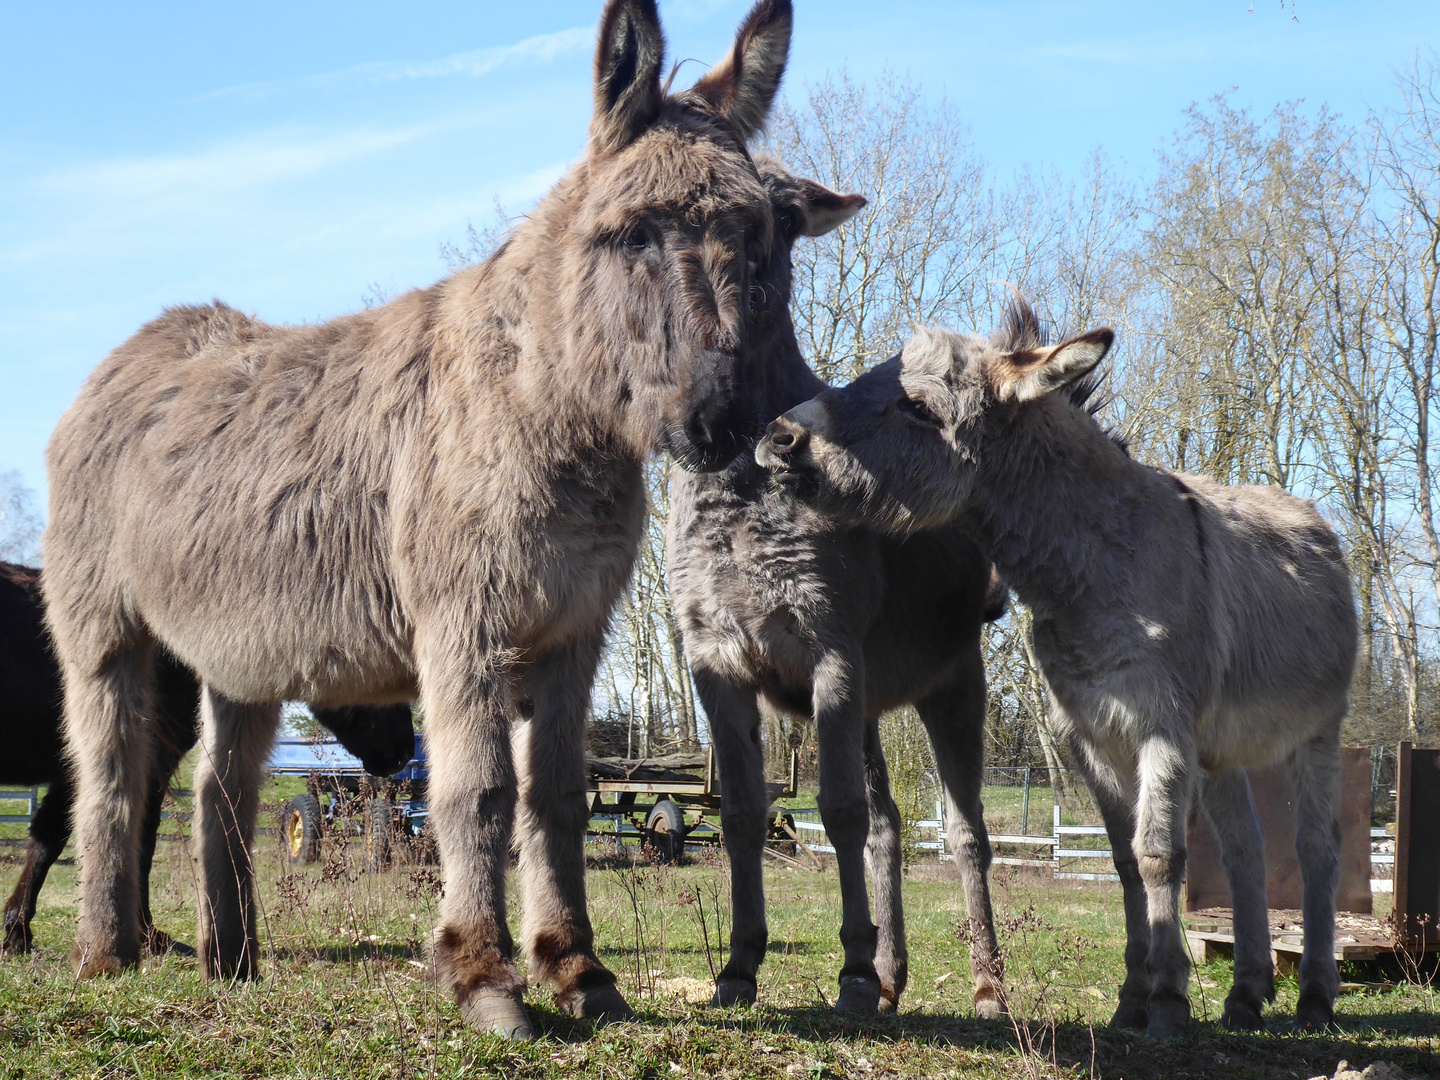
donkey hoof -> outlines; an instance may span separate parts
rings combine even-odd
[[[861,1016],[874,1016],[879,1012],[880,986],[878,979],[865,976],[845,976],[840,979],[840,992],[835,1008],[835,1012],[855,1014]]]
[[[594,1020],[597,1025],[633,1019],[633,1011],[615,985],[611,983],[570,992],[561,996],[557,1002],[562,1010],[576,1018]]]
[[[469,1025],[481,1031],[492,1032],[509,1041],[528,1041],[534,1039],[535,1034],[524,1005],[519,996],[491,991],[477,990],[469,995],[460,1006],[461,1014]]]
[[[1302,991],[1297,1007],[1296,1022],[1298,1028],[1307,1031],[1322,1031],[1335,1024],[1333,1004],[1324,994],[1310,991]]]
[[[1266,1026],[1259,1009],[1253,1004],[1242,1001],[1227,1001],[1220,1023],[1223,1028],[1233,1031],[1264,1031]]]
[[[973,1001],[975,1012],[978,1019],[985,1020],[998,1020],[1003,1018],[1004,1012],[1003,996],[997,988],[986,986],[982,986],[975,991]]]
[[[1146,1031],[1148,1037],[1160,1039],[1179,1039],[1185,1035],[1189,1026],[1190,1012],[1188,1000],[1182,997],[1169,995],[1158,999],[1152,998],[1149,1004]]]
[[[10,933],[7,927],[7,932],[0,942],[0,958],[8,956],[18,956],[28,954],[31,950],[31,941],[28,935],[20,932]]]
[[[81,952],[77,949],[71,953],[71,961],[75,968],[77,979],[90,979],[107,975],[119,974],[126,965],[117,957],[112,954],[101,954],[86,952]]]
[[[157,956],[172,955],[188,957],[197,956],[196,948],[173,939],[168,933],[152,928],[142,936],[144,951]]]
[[[1110,1026],[1115,1028],[1142,1031],[1147,1030],[1149,1018],[1147,1005],[1143,1002],[1122,998],[1117,1009],[1110,1022]]]
[[[749,1006],[755,1004],[757,997],[757,986],[755,982],[740,978],[722,977],[717,979],[715,992],[710,1002],[711,1007],[725,1008],[740,1005]]]

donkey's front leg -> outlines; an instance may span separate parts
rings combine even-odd
[[[1246,771],[1238,768],[1219,772],[1206,778],[1202,786],[1205,808],[1218,841],[1232,899],[1234,918],[1234,983],[1227,998],[1221,1023],[1234,1030],[1264,1030],[1262,1008],[1275,996],[1265,877],[1265,835],[1253,803]]]
[[[875,965],[877,929],[871,919],[865,871],[865,851],[870,824],[864,761],[863,669],[854,659],[835,650],[824,655],[814,669],[813,700],[817,728],[819,779],[818,804],[827,835],[835,849],[842,903],[841,943],[844,951],[836,1010],[871,1015],[878,1011],[881,987]]]
[[[515,733],[519,795],[520,864],[524,893],[522,934],[534,977],[555,988],[557,1005],[573,1016],[602,1021],[627,1018],[634,1015],[616,987],[616,977],[595,956],[592,927],[586,905],[584,843],[589,814],[585,749],[585,718],[602,638],[564,647],[537,660],[526,674],[525,691],[529,700],[520,702],[522,721]]]
[[[194,780],[195,828],[203,889],[197,946],[207,977],[252,978],[258,974],[258,948],[251,854],[259,786],[280,717],[280,704],[242,705],[225,697],[206,684],[201,697],[201,747]]]
[[[1188,990],[1190,965],[1180,925],[1179,910],[1186,863],[1185,831],[1190,807],[1194,749],[1173,737],[1151,737],[1141,744],[1137,757],[1138,799],[1134,847],[1146,896],[1150,935],[1150,949],[1147,966],[1150,977],[1147,1034],[1153,1037],[1178,1037],[1185,1033],[1190,1017]]]
[[[513,1039],[530,1039],[534,1034],[521,998],[526,984],[516,971],[506,913],[505,878],[517,795],[509,735],[510,681],[503,661],[493,653],[476,656],[460,642],[456,647],[421,651],[420,676],[430,774],[428,784],[431,821],[435,824],[445,881],[439,925],[434,935],[433,956],[437,984],[453,995],[462,1014],[471,1025]]]
[[[765,783],[758,702],[753,687],[739,686],[708,669],[697,667],[693,677],[709,723],[722,787],[721,813],[723,836],[731,872],[732,928],[727,963],[717,978],[712,1005],[754,1004],[757,996],[757,975],[768,945],[762,862],[769,798]]]
[[[1126,977],[1119,991],[1119,1003],[1110,1023],[1114,1027],[1144,1030],[1148,1027],[1148,1003],[1151,985],[1148,964],[1151,940],[1146,894],[1133,844],[1135,832],[1135,795],[1133,774],[1120,772],[1109,762],[1097,756],[1091,747],[1081,739],[1071,739],[1070,744],[1072,760],[1095,798],[1111,845],[1113,861],[1121,881],[1126,929],[1125,965]]]
[[[1303,941],[1297,1023],[1301,1028],[1320,1029],[1334,1023],[1334,1003],[1340,983],[1334,953],[1336,892],[1340,881],[1339,855],[1341,839],[1338,811],[1341,775],[1338,733],[1341,719],[1337,716],[1326,733],[1309,740],[1292,754],[1288,767],[1296,798],[1296,848],[1302,875]]]
[[[870,824],[866,848],[866,858],[874,890],[877,937],[875,964],[881,992],[880,1011],[895,1011],[908,981],[908,958],[901,891],[903,864],[901,846],[902,818],[894,800],[879,734],[878,721],[866,722],[865,757]]]
[[[946,798],[945,834],[964,886],[970,934],[970,962],[975,1012],[982,1019],[999,1019],[1003,1009],[1003,962],[997,944],[988,879],[992,856],[981,800],[984,777],[985,684],[983,662],[977,646],[967,657],[966,671],[955,682],[918,704],[917,710],[926,726]]]

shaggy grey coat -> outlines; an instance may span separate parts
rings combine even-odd
[[[984,759],[985,681],[979,638],[990,579],[989,562],[973,539],[950,527],[899,539],[835,523],[770,483],[767,472],[745,453],[721,473],[674,473],[668,539],[671,587],[690,665],[709,722],[724,789],[722,816],[732,878],[731,955],[717,982],[715,1003],[753,1002],[767,940],[761,868],[768,804],[759,736],[761,704],[814,716],[819,734],[819,806],[839,867],[843,909],[839,1009],[864,1013],[896,1008],[907,981],[907,956],[900,891],[901,825],[880,747],[878,719],[883,711],[913,702],[928,731],[947,797],[946,830],[964,883],[974,939],[971,954],[977,1012],[993,1018],[1001,1005],[1000,967],[986,876],[991,857],[980,800]],[[865,205],[860,196],[840,196],[762,159],[757,163],[774,201],[780,238],[757,278],[766,298],[756,330],[767,361],[750,387],[753,412],[771,418],[826,388],[802,360],[789,314],[791,241],[828,232]],[[875,923],[865,882],[866,861],[875,885]],[[992,618],[1003,610],[1004,588],[989,598]]]
[[[74,960],[81,976],[117,969],[137,960],[136,852],[148,758],[149,658],[158,640],[200,674],[204,685],[195,820],[204,890],[199,946],[209,975],[253,976],[258,958],[249,851],[261,771],[285,698],[337,705],[422,698],[431,750],[430,803],[447,880],[433,949],[437,978],[474,1025],[529,1036],[506,916],[504,879],[515,815],[526,898],[522,931],[532,975],[555,986],[560,1007],[583,1016],[628,1015],[612,975],[596,958],[584,892],[584,715],[609,615],[633,565],[644,512],[642,461],[661,444],[689,468],[727,463],[746,424],[734,391],[747,363],[749,269],[773,242],[773,213],[744,143],[767,113],[786,61],[791,23],[789,0],[761,0],[742,25],[731,55],[680,97],[661,88],[663,43],[653,0],[610,0],[601,19],[589,150],[488,262],[378,308],[316,325],[271,326],[220,304],[171,309],[111,354],[90,377],[51,439],[45,586],[50,622],[65,680],[70,753],[75,763],[81,906]]]
[[[1033,314],[1020,301],[1003,331],[990,340],[935,330],[920,331],[898,356],[840,391],[828,391],[777,419],[758,451],[761,460],[829,512],[898,533],[957,519],[989,547],[1000,571],[1034,612],[1034,642],[1055,711],[1102,810],[1124,889],[1127,924],[1127,972],[1114,1022],[1170,1036],[1186,1029],[1189,966],[1178,918],[1187,814],[1198,788],[1220,841],[1236,914],[1235,981],[1222,1018],[1232,1028],[1262,1027],[1261,1008],[1274,992],[1266,912],[1263,837],[1243,768],[1287,760],[1296,792],[1296,844],[1303,877],[1304,932],[1298,1021],[1307,1028],[1330,1024],[1339,980],[1333,955],[1335,891],[1338,883],[1338,743],[1356,651],[1357,624],[1346,563],[1334,534],[1312,504],[1273,487],[1229,486],[1136,463],[1075,398],[1114,340],[1110,330],[1095,330],[1053,347],[1042,346]]]

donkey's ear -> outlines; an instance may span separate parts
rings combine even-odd
[[[603,152],[613,152],[626,146],[650,125],[658,115],[663,97],[659,76],[664,54],[664,38],[660,27],[655,0],[610,0],[602,16],[595,63],[595,107],[590,127],[591,145]]]
[[[1053,347],[1024,350],[1004,355],[993,373],[995,395],[1002,401],[1026,402],[1034,400],[1089,373],[1103,359],[1113,345],[1114,333],[1108,327],[1084,333]]]
[[[867,205],[868,199],[858,194],[843,195],[811,180],[799,178],[798,182],[805,209],[805,221],[800,231],[805,235],[813,237],[824,235],[850,219]]]
[[[764,126],[787,63],[792,27],[792,8],[790,0],[759,0],[739,28],[732,52],[695,84],[691,91],[728,119],[746,141]]]

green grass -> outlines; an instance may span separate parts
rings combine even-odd
[[[588,883],[598,942],[640,1019],[598,1030],[558,1014],[544,990],[530,992],[543,1038],[518,1048],[464,1028],[454,1007],[425,980],[424,945],[437,912],[438,869],[424,864],[362,873],[360,845],[328,841],[321,864],[291,869],[282,858],[276,837],[262,837],[255,852],[262,904],[263,979],[249,986],[206,983],[192,958],[152,958],[124,977],[77,983],[64,959],[74,931],[75,871],[67,862],[57,866],[40,904],[33,957],[0,962],[0,1080],[42,1077],[536,1077],[851,1077],[912,1076],[1297,1077],[1329,1076],[1342,1058],[1360,1066],[1379,1060],[1398,1062],[1409,1076],[1439,1076],[1437,994],[1424,986],[1342,995],[1339,1033],[1304,1037],[1286,1028],[1298,994],[1293,978],[1281,978],[1268,1036],[1228,1035],[1214,1025],[1231,975],[1223,961],[1201,966],[1191,984],[1196,1030],[1184,1043],[1165,1043],[1105,1029],[1120,978],[1123,923],[1118,887],[996,870],[993,887],[1016,1023],[977,1021],[970,1006],[968,966],[955,929],[965,916],[962,891],[931,862],[912,865],[904,886],[911,959],[910,982],[899,1014],[866,1021],[838,1021],[831,1010],[840,963],[838,890],[834,874],[774,866],[767,871],[771,947],[760,977],[760,1007],[715,1013],[699,1003],[721,959],[714,915],[728,911],[724,858],[713,852],[674,869],[596,858]],[[194,878],[171,821],[156,866],[153,901],[158,925],[186,941],[194,941]],[[14,886],[14,849],[3,850],[0,887]],[[511,923],[517,925],[521,898],[511,895]]]

